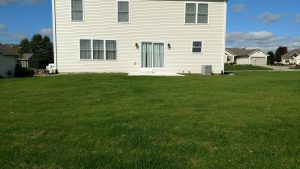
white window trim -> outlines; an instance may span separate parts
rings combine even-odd
[[[203,54],[204,45],[203,44],[203,40],[192,40],[192,44],[191,53],[193,54],[197,54],[200,55],[198,54]],[[194,49],[193,43],[196,42],[201,42],[201,52],[193,52],[193,47]]]
[[[165,69],[165,64],[166,48],[166,42],[164,41],[156,40],[152,41],[154,40],[150,41],[152,40],[141,40],[140,43],[140,66],[141,70],[150,70],[151,68],[151,70],[155,69],[153,70]],[[153,44],[156,43],[160,43],[164,44],[164,56],[163,60],[164,64],[163,67],[153,67]],[[142,67],[142,43],[151,43],[152,45],[152,67],[146,68],[148,67]]]
[[[184,5],[184,24],[187,25],[209,25],[210,21],[210,2],[203,2],[189,1],[190,2],[185,2]],[[186,4],[188,4],[189,3],[195,3],[196,5],[196,16],[195,23],[186,23]],[[208,19],[207,23],[198,23],[198,4],[207,4],[208,6]]]
[[[85,5],[84,1],[86,0],[82,0],[82,13],[83,17],[82,20],[73,20],[72,15],[72,0],[70,0],[70,18],[71,22],[78,23],[79,21],[79,23],[81,22],[85,22],[85,6],[84,3]]]
[[[131,4],[130,0],[117,0],[116,3],[116,10],[117,8],[116,13],[116,22],[119,24],[130,24],[131,22]],[[118,16],[119,12],[119,8],[118,3],[120,2],[128,2],[128,15],[129,19],[128,17],[128,22],[119,22],[119,17],[118,19],[119,15]]]
[[[118,43],[117,39],[113,38],[95,38],[97,39],[93,38],[80,38],[79,41],[79,61],[89,61],[104,62],[102,61],[114,62],[118,61]],[[90,40],[91,42],[91,59],[81,59],[80,54],[81,49],[80,48],[80,40]],[[104,59],[94,59],[93,56],[94,49],[93,42],[95,40],[103,40],[104,46]],[[114,60],[107,60],[106,57],[106,42],[107,40],[111,40],[116,41],[116,59]]]

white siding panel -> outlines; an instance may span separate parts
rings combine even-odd
[[[239,65],[243,65],[250,64],[249,57],[240,57],[236,59],[236,63]]]
[[[7,77],[7,73],[9,72],[12,73],[13,76],[15,72],[16,63],[17,61],[16,56],[4,56],[0,54],[0,76],[5,77]]]
[[[213,72],[220,73],[224,70],[223,59],[223,53],[225,46],[225,24],[226,2],[222,1],[218,2],[209,2],[209,24],[185,24],[185,1],[173,0],[130,0],[130,23],[117,23],[117,0],[111,0],[102,1],[96,0],[84,0],[84,22],[71,22],[71,15],[70,0],[60,0],[56,2],[56,8],[57,60],[57,64],[59,72],[139,72],[141,68],[141,41],[161,41],[165,43],[165,70],[174,72],[191,71],[199,74],[201,70],[201,65],[213,65]],[[108,39],[117,40],[117,61],[84,61],[80,60],[79,51],[79,40],[87,38],[94,39]],[[201,40],[203,44],[202,54],[196,54],[192,53],[192,40]],[[137,42],[139,45],[139,50],[134,46]],[[168,50],[168,44],[172,46]]]

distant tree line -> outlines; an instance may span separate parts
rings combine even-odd
[[[271,51],[269,52],[268,53],[269,57],[268,55],[268,64],[271,65],[275,64],[275,62],[278,63],[282,61],[282,55],[286,54],[287,52],[288,54],[288,48],[286,47],[279,46],[281,47],[278,47],[276,51],[275,52],[275,53]]]
[[[30,40],[26,38],[22,40],[21,41],[19,45],[20,47],[19,53],[21,54],[28,53],[33,53],[39,58],[40,64],[40,68],[45,68],[49,63],[53,63],[54,61],[53,48],[53,44],[48,36],[43,36],[39,34],[35,34]]]

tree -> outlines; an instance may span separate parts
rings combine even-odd
[[[270,51],[269,53],[268,51],[268,55],[269,55],[267,59],[268,66],[269,65],[273,65],[274,64],[275,56],[274,52]]]
[[[53,45],[49,37],[47,36],[43,37],[43,36],[39,34],[34,34],[31,41],[31,48],[33,53],[39,58],[40,62],[40,68],[45,68],[49,63],[53,63],[54,62],[53,49]]]
[[[40,50],[43,37],[41,37],[43,36],[39,34],[35,34],[35,36],[34,34],[31,40],[31,46],[32,52],[38,56],[40,56],[39,51],[40,53],[39,49]]]
[[[21,48],[19,51],[20,54],[29,53],[34,53],[34,54],[39,60],[39,67],[44,69],[49,63],[53,63],[54,61],[53,48],[53,44],[48,36],[43,36],[39,34],[35,34],[30,40],[26,38],[21,41],[19,45]]]
[[[287,53],[288,53],[288,51],[287,47],[283,47],[282,46],[278,47],[275,53],[275,61],[278,62],[276,63],[281,62],[282,59],[281,56]]]
[[[26,38],[21,41],[19,47],[20,45],[21,49],[19,51],[20,54],[29,53],[31,53],[32,52],[31,47],[31,41],[30,43],[29,39]]]
[[[54,62],[53,51],[53,45],[49,37],[47,36],[43,37],[43,38],[41,42],[40,51],[39,51],[41,55],[40,60],[41,58],[40,64],[43,66],[41,67],[46,67],[49,63],[53,63]]]

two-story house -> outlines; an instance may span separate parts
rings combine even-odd
[[[211,65],[214,73],[222,73],[224,70],[224,61],[223,56],[225,49],[225,42],[226,20],[227,0],[196,0],[192,1],[182,0],[52,0],[53,6],[53,24],[55,59],[55,64],[59,72],[115,72],[138,73],[148,72],[159,73],[184,73],[182,72],[201,73],[201,65]]]

